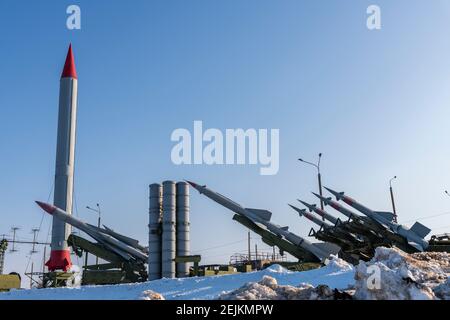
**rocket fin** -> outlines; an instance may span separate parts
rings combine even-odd
[[[272,213],[270,211],[262,209],[246,208],[244,209],[247,210],[256,215],[260,218],[267,221],[270,221]]]
[[[431,231],[429,228],[418,222],[414,222],[416,223],[410,228],[410,231],[412,231],[420,237],[423,238],[425,238]]]
[[[390,212],[379,211],[375,211],[375,213],[381,216],[385,219],[386,219],[391,222],[394,220],[394,214]]]

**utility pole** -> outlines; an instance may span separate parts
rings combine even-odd
[[[33,279],[34,266],[34,262],[32,262],[31,266],[30,281],[30,289],[32,289]]]
[[[319,189],[319,193],[321,197],[322,195],[322,185],[320,169],[320,163],[322,155],[322,153],[319,153],[318,155],[318,159],[317,163],[313,163],[308,161],[306,161],[301,158],[297,159],[301,162],[314,166],[317,170],[318,183]],[[321,209],[324,210],[324,204],[322,199],[320,199],[320,201]],[[322,218],[325,222],[325,220],[323,217]]]
[[[250,231],[248,231],[248,261],[251,262],[251,242]]]
[[[397,223],[398,219],[397,220],[397,215],[396,211],[394,198],[392,185],[392,181],[398,177],[396,175],[389,180],[390,189],[390,193],[392,205],[394,217],[394,222]]]
[[[99,203],[96,204],[97,209],[94,209],[88,206],[86,206],[86,208],[97,213],[98,215],[98,223],[97,225],[99,229],[101,226],[101,212]],[[96,264],[98,267],[98,256],[96,256]]]
[[[84,269],[87,270],[88,262],[88,253],[89,252],[85,251],[85,262]]]
[[[45,267],[46,253],[46,246],[44,246],[43,259],[42,268],[42,272],[44,275],[45,271]]]

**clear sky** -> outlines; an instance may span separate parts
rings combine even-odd
[[[323,152],[322,167],[324,185],[347,193],[374,210],[390,210],[389,180],[395,174],[399,178],[393,183],[400,220],[410,225],[415,219],[450,212],[450,200],[443,191],[450,186],[450,39],[447,35],[450,28],[450,4],[446,1],[349,1],[236,1],[2,1],[0,5],[0,175],[0,234],[9,233],[11,226],[20,226],[19,238],[31,240],[31,228],[38,227],[43,219],[39,240],[49,240],[50,217],[34,204],[34,200],[48,200],[53,187],[56,142],[59,78],[69,42],[73,44],[79,83],[74,215],[93,223],[97,216],[83,208],[100,202],[103,214],[103,223],[147,244],[148,202],[148,184],[169,179],[189,179],[208,186],[247,207],[264,208],[273,211],[273,221],[305,236],[313,225],[299,217],[286,205],[299,199],[315,202],[310,192],[317,189],[314,168],[298,163],[298,156],[313,161],[319,152]],[[170,160],[172,130],[179,128],[192,129],[194,120],[202,120],[205,128],[276,128],[280,130],[280,170],[276,176],[260,176],[258,166],[175,166]],[[204,263],[227,262],[232,253],[246,251],[246,229],[231,220],[230,212],[192,190],[191,203],[192,252],[202,254]],[[6,271],[24,271],[29,261],[29,246],[21,245],[19,252],[6,256]],[[372,3],[381,7],[382,30],[371,31],[366,28],[366,9]],[[67,30],[65,9],[72,3],[81,6],[81,30]],[[420,221],[438,234],[450,230],[449,214]],[[42,260],[42,250],[30,258],[40,268]],[[260,251],[269,249],[258,241]]]

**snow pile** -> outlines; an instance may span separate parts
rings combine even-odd
[[[76,265],[72,265],[68,271],[73,273],[73,276],[67,280],[67,286],[70,287],[77,287],[81,286],[82,278],[82,271],[80,267]]]
[[[309,283],[302,282],[298,287],[291,284],[284,285],[280,285],[276,279],[270,275],[266,275],[258,282],[250,282],[245,284],[238,289],[221,295],[218,298],[222,300],[326,300],[350,298],[350,295],[343,293],[336,289],[337,283],[328,283],[334,288],[332,289],[327,285],[320,284],[315,287]],[[328,276],[354,272],[353,266],[336,256],[330,256],[326,266],[320,269],[326,272]],[[278,272],[283,272],[282,267],[276,265],[271,267],[267,271]],[[321,280],[324,281],[323,277]],[[343,286],[338,287],[343,288]]]
[[[425,262],[431,266],[432,267],[437,267],[441,268],[444,273],[449,274],[450,272],[450,254],[446,252],[421,252],[419,253],[415,253],[411,255],[410,255],[413,259]]]
[[[355,281],[355,289],[354,298],[365,300],[369,299],[380,300],[395,300],[400,299],[427,300],[448,297],[450,294],[448,282],[449,262],[450,258],[447,253],[426,252],[413,254],[409,255],[397,249],[380,247],[376,249],[375,256],[368,262],[360,262],[356,268]]]
[[[326,263],[326,268],[331,271],[338,272],[349,271],[353,271],[354,269],[353,265],[352,265],[344,260],[335,255],[330,255],[330,257],[326,260],[325,265]]]
[[[141,296],[140,299],[141,300],[165,300],[163,296],[162,295],[151,290],[146,290],[144,291],[143,291]]]
[[[311,300],[352,299],[395,300],[400,299],[413,300],[450,299],[450,284],[448,277],[450,270],[450,255],[446,253],[432,252],[417,253],[409,255],[397,249],[385,248],[377,248],[374,258],[368,262],[360,262],[354,274],[354,282],[347,287],[338,286],[334,283],[326,285],[323,281],[328,277],[338,274],[354,272],[354,267],[341,259],[331,256],[326,266],[317,270],[325,271],[327,275],[315,280],[316,287],[307,280],[297,286],[292,284],[280,285],[275,278],[268,275],[258,282],[247,283],[236,290],[221,295],[218,299],[235,300]]]
[[[278,285],[277,280],[269,276],[264,276],[261,281],[253,283],[248,283],[233,292],[219,296],[219,300],[330,300],[335,299],[339,296],[343,297],[344,295],[337,290],[333,290],[325,285],[320,285],[315,288],[312,285],[303,283],[296,287],[289,285]]]

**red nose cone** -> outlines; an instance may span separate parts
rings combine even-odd
[[[42,202],[38,201],[35,201],[40,207],[48,213],[51,214],[56,210],[56,207],[47,203]]]
[[[71,45],[70,44],[68,51],[63,71],[62,72],[61,78],[66,78],[70,77],[76,79],[77,79],[77,76],[75,66],[74,58]]]

